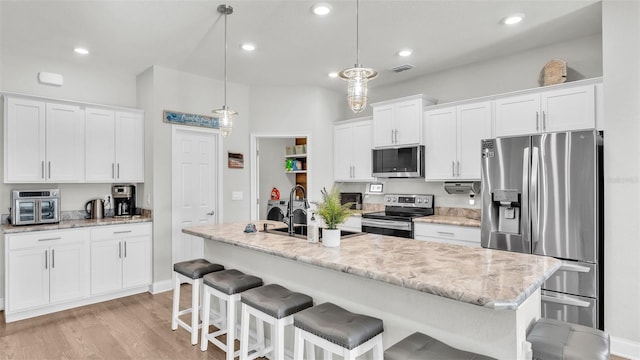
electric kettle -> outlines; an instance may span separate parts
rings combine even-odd
[[[87,214],[87,219],[100,219],[104,218],[104,199],[94,199],[89,201],[85,205],[85,210]]]

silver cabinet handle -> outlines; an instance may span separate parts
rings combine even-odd
[[[127,255],[127,243],[125,240],[124,245],[124,256],[126,259]]]
[[[536,111],[536,131],[539,131],[539,112]]]
[[[459,178],[460,174],[460,163],[459,161],[455,162],[457,163],[457,175]]]
[[[455,236],[455,234],[451,232],[447,232],[437,231],[437,234],[449,236]]]
[[[120,179],[120,165],[121,164],[117,163],[117,179]]]
[[[112,163],[112,179],[115,179],[115,163]]]
[[[543,301],[561,304],[564,305],[580,307],[587,308],[591,305],[589,302],[571,298],[564,298],[554,297],[546,295],[541,295],[541,300]]]
[[[452,176],[455,176],[455,163],[454,161],[450,162],[452,163]]]
[[[395,129],[395,142],[397,145],[398,141],[398,135],[397,137],[398,133],[398,129]]]
[[[543,131],[546,131],[546,113],[544,110],[542,113],[542,127]]]
[[[48,164],[48,177],[50,180],[51,176],[51,161],[49,161]]]
[[[122,258],[122,242],[119,242],[119,258]]]
[[[121,234],[130,233],[133,231],[131,230],[127,230],[125,231],[114,231],[113,234]]]
[[[50,238],[46,238],[38,239],[38,241],[46,241],[59,240],[63,238],[60,237],[54,237]]]
[[[55,268],[55,249],[52,249],[51,252],[52,252],[51,257],[51,265],[52,269]]]
[[[45,269],[48,269],[48,250],[45,250]]]
[[[42,179],[45,179],[45,172],[44,165],[44,161],[41,161],[41,169]]]
[[[391,133],[391,143],[394,143],[394,131],[392,128]]]

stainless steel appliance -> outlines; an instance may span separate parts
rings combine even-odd
[[[362,193],[348,192],[342,192],[340,193],[341,203],[343,205],[349,203],[351,203],[350,209],[357,210],[361,210],[362,208]]]
[[[387,178],[399,178],[424,177],[424,146],[412,146],[410,147],[375,149],[372,150],[372,174],[374,177]]]
[[[604,325],[603,287],[603,201],[602,134],[595,131],[550,133],[532,136],[482,140],[482,202],[481,243],[482,247],[557,257],[564,264],[542,287],[542,316],[603,329]]]
[[[135,185],[127,184],[113,184],[112,187],[112,196],[114,203],[114,216],[122,216],[124,217],[129,216],[136,215],[135,190]]]
[[[105,209],[104,208],[104,199],[94,199],[88,201],[85,205],[85,211],[87,215],[87,218],[92,219],[100,219],[104,218]]]
[[[27,225],[51,223],[56,223],[60,222],[60,189],[46,189],[44,190],[12,190],[11,195],[11,203],[10,216],[12,225]]]
[[[362,214],[362,232],[409,238],[413,238],[414,232],[413,219],[417,217],[429,216],[434,214],[434,195],[386,194],[384,200],[385,210],[381,212],[368,213]]]

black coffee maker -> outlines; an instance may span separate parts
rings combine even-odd
[[[135,185],[131,184],[114,184],[112,187],[112,195],[114,207],[114,216],[131,216],[136,214],[135,195]]]

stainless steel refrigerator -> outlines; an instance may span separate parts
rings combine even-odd
[[[603,205],[602,134],[595,131],[578,131],[482,140],[481,152],[482,170],[482,202],[481,243],[483,247],[488,248],[550,256],[560,259],[564,264],[542,287],[542,316],[602,329],[604,325],[603,300]]]

